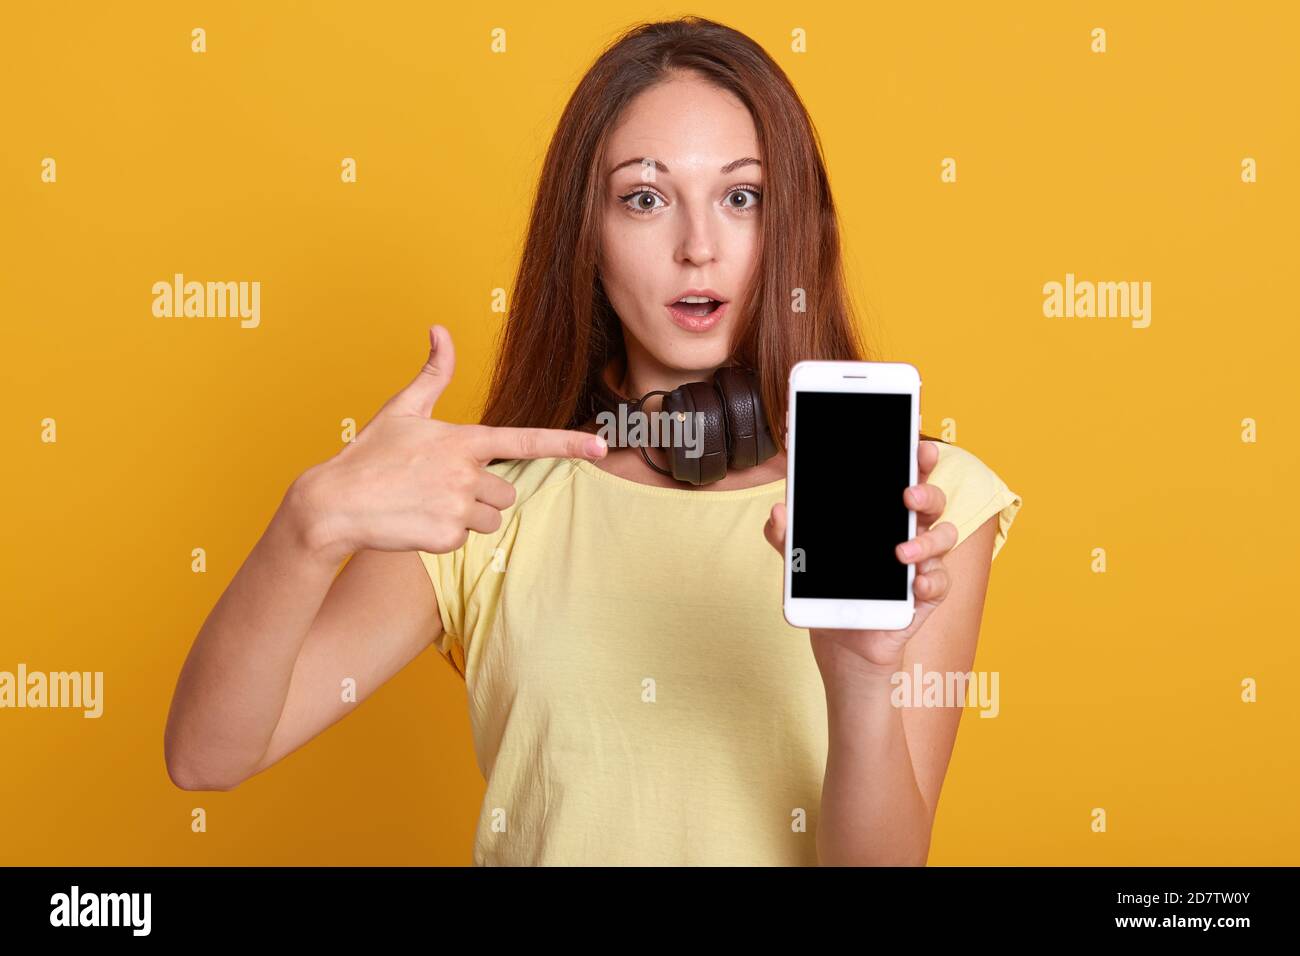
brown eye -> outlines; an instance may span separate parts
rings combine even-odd
[[[658,207],[654,205],[654,200],[661,198],[656,193],[648,189],[642,189],[617,197],[632,212],[639,215],[647,215],[653,212]],[[649,198],[648,204],[644,196]],[[628,200],[632,201],[630,205]]]
[[[727,200],[734,210],[740,212],[749,212],[755,209],[759,204],[761,192],[758,188],[750,186],[738,187],[728,194]],[[745,204],[743,198],[745,193],[751,193],[754,197],[754,202],[750,204]],[[740,203],[733,201],[735,197],[741,197]]]

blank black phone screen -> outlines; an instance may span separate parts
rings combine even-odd
[[[896,556],[895,547],[908,539],[909,513],[902,497],[910,478],[912,395],[813,391],[799,391],[793,405],[793,427],[795,432],[792,528],[791,595],[795,598],[878,600],[907,600],[907,565]]]

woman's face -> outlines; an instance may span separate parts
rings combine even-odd
[[[756,130],[748,110],[737,98],[694,75],[683,75],[644,91],[629,104],[609,138],[602,171],[604,179],[600,253],[601,278],[609,299],[622,322],[630,366],[637,362],[645,378],[705,373],[728,361],[737,317],[734,312],[756,266],[762,180]],[[706,306],[676,304],[691,289],[725,303],[706,316]]]

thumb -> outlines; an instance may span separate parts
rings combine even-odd
[[[767,540],[778,553],[784,556],[784,551],[786,528],[786,508],[784,503],[778,502],[773,507],[767,523],[764,527],[764,535]]]
[[[416,415],[429,418],[442,393],[450,383],[455,368],[455,355],[450,334],[442,325],[434,325],[429,329],[430,349],[426,362],[414,379],[388,403],[390,413]]]

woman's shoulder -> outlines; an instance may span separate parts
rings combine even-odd
[[[486,466],[485,470],[502,478],[515,487],[516,497],[513,508],[521,508],[527,502],[539,497],[545,497],[546,492],[566,485],[573,477],[577,469],[576,460],[568,458],[538,458],[534,459],[511,459],[494,462]]]
[[[999,516],[993,555],[995,559],[1005,542],[1010,528],[1022,504],[1021,496],[1010,488],[1002,476],[970,450],[952,443],[934,441],[939,453],[939,460],[926,480],[943,490],[947,500],[945,510],[936,522],[951,521],[957,529],[959,544],[993,515]]]

